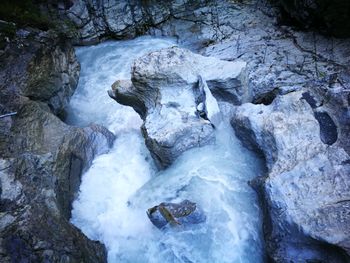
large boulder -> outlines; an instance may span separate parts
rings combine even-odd
[[[22,105],[16,117],[13,117],[11,131],[13,135],[10,142],[9,153],[11,153],[10,157],[14,155],[18,156],[24,153],[39,155],[49,154],[53,160],[52,167],[50,167],[53,176],[57,182],[57,196],[62,213],[69,219],[70,217],[71,204],[78,190],[82,173],[90,166],[92,161],[95,156],[105,152],[111,147],[114,140],[114,135],[105,128],[97,125],[93,125],[83,128],[72,127],[64,123],[58,118],[51,113],[47,106],[33,101],[28,101]]]
[[[302,93],[298,92],[294,92],[286,95],[277,97],[271,105],[267,106],[260,104],[255,105],[250,103],[244,104],[238,108],[232,121],[232,124],[238,136],[247,145],[252,149],[262,152],[266,159],[267,166],[271,172],[278,173],[289,170],[301,161],[309,159],[318,153],[325,151],[327,147],[321,142],[319,125],[310,106],[302,97]]]
[[[82,174],[88,167],[96,155],[107,151],[115,136],[103,127],[94,125],[84,128],[72,127],[65,124],[56,116],[63,112],[76,86],[79,73],[79,65],[75,57],[72,46],[54,33],[30,29],[17,31],[12,40],[8,40],[1,56],[0,77],[0,113],[16,112],[17,114],[8,117],[0,118],[0,246],[0,262],[107,262],[106,250],[102,244],[90,240],[69,222],[70,216],[71,204],[78,190]]]
[[[1,262],[13,262],[28,261],[77,262],[81,260],[85,262],[105,262],[106,256],[104,247],[100,244],[89,240],[69,222],[70,217],[71,205],[78,191],[82,174],[88,167],[96,155],[106,152],[111,146],[115,136],[105,128],[95,125],[84,128],[71,127],[65,124],[50,112],[49,106],[28,100],[20,108],[16,116],[11,117],[10,128],[11,137],[9,141],[8,151],[0,163],[1,170],[0,199],[2,206],[0,217],[1,249]]]
[[[336,246],[350,255],[350,241],[349,237],[350,221],[348,215],[350,211],[349,206],[350,195],[347,186],[350,180],[350,174],[349,155],[337,144],[330,146],[321,140],[320,125],[314,116],[313,110],[304,97],[302,92],[294,92],[283,96],[279,96],[269,105],[256,105],[248,103],[238,107],[231,122],[237,134],[245,145],[264,154],[269,173],[266,178],[256,180],[254,184],[265,199],[266,208],[265,221],[265,230],[268,252],[273,259],[278,262],[285,262],[288,258],[299,261],[316,260],[322,260],[326,262],[342,262],[346,256],[335,249]]]
[[[245,63],[240,61],[234,62],[229,62],[209,57],[204,57],[193,53],[187,50],[176,47],[174,47],[150,53],[136,60],[132,67],[132,82],[125,80],[116,82],[108,94],[121,104],[132,106],[144,120],[142,131],[145,138],[146,144],[157,163],[162,167],[168,166],[182,153],[191,148],[208,144],[214,140],[214,128],[220,120],[220,111],[217,103],[211,92],[218,95],[218,99],[229,100],[238,104],[247,100],[249,96],[245,84]]]
[[[54,160],[49,154],[43,155],[24,154],[15,159],[0,159],[0,193],[1,208],[0,219],[0,261],[5,263],[18,262],[106,262],[106,253],[104,247],[100,243],[91,241],[87,238],[64,217],[60,212],[57,201],[57,196],[55,189],[56,178],[52,176],[52,172],[50,168]]]

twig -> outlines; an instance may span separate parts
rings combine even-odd
[[[12,113],[3,114],[5,115],[0,115],[0,118],[2,118],[15,115],[18,113],[16,112],[10,112]]]

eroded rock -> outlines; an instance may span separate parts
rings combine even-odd
[[[11,149],[8,155],[14,154],[15,159],[9,158],[3,160],[0,164],[2,172],[1,181],[1,196],[2,212],[0,216],[2,224],[1,235],[4,239],[1,244],[6,251],[2,261],[7,262],[30,259],[37,261],[47,260],[54,261],[59,261],[65,258],[70,261],[83,259],[88,262],[104,262],[106,258],[104,248],[101,244],[90,241],[69,222],[71,208],[71,204],[79,187],[82,173],[91,163],[95,156],[108,150],[114,139],[114,135],[104,128],[99,126],[93,126],[85,128],[70,127],[62,122],[55,116],[41,107],[37,102],[29,101],[22,106],[17,116],[13,118]],[[68,253],[61,253],[63,248]],[[36,248],[40,242],[40,249]],[[45,253],[50,250],[49,254]]]
[[[232,120],[232,124],[237,134],[247,146],[260,151],[265,157],[269,172],[268,176],[260,182],[260,191],[266,200],[268,214],[265,215],[265,229],[267,237],[269,253],[274,260],[283,262],[283,258],[293,258],[293,260],[322,260],[334,262],[341,262],[345,258],[334,249],[333,245],[341,248],[349,254],[349,238],[350,220],[346,215],[350,212],[348,184],[350,177],[350,167],[347,163],[349,156],[343,149],[336,145],[329,147],[321,141],[319,124],[314,115],[313,110],[303,96],[303,92],[294,92],[286,95],[277,97],[270,106],[247,104],[238,107]],[[327,248],[324,244],[332,244]]]
[[[79,186],[82,172],[90,165],[95,155],[107,151],[114,139],[114,135],[101,126],[92,126],[84,128],[71,127],[62,122],[55,114],[60,114],[64,109],[77,84],[79,68],[71,45],[50,32],[42,32],[34,30],[22,30],[7,46],[1,57],[0,77],[2,81],[0,89],[0,112],[5,113],[15,111],[16,115],[0,119],[0,184],[0,262],[106,262],[107,255],[104,246],[87,238],[69,222],[71,204]]]
[[[218,30],[208,27],[204,21],[214,21],[213,16],[217,6],[215,1],[200,0],[192,1],[137,1],[114,1],[88,2],[79,0],[74,2],[68,9],[64,10],[65,15],[73,22],[77,33],[76,40],[80,43],[86,44],[95,43],[101,40],[107,35],[111,35],[116,38],[131,38],[149,32],[159,35],[178,36],[185,42],[193,44],[204,43],[216,38],[223,37]],[[192,39],[192,31],[198,33],[196,39]]]
[[[238,103],[247,100],[248,95],[245,83],[245,61],[229,62],[195,54],[187,50],[174,47],[150,53],[136,60],[132,67],[132,82],[121,80],[116,82],[109,93],[111,97],[121,104],[132,106],[140,115],[143,119],[142,132],[148,148],[159,165],[164,168],[169,165],[182,153],[191,148],[208,144],[214,141],[214,127],[221,120],[220,111],[216,100],[211,93],[211,90],[221,90],[228,93]]]

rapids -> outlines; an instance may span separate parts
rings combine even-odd
[[[241,146],[227,120],[223,121],[216,131],[216,144],[190,150],[178,158],[174,164],[164,171],[157,170],[147,149],[140,131],[141,120],[132,108],[120,105],[108,97],[107,90],[116,79],[130,78],[130,66],[134,59],[150,51],[176,45],[172,39],[144,37],[128,41],[107,42],[94,46],[76,48],[76,53],[81,65],[81,74],[77,90],[71,100],[67,122],[73,125],[84,126],[92,122],[103,125],[113,132],[117,138],[110,152],[97,157],[90,168],[83,176],[79,194],[73,205],[71,222],[79,228],[90,238],[104,243],[108,252],[108,263],[127,262],[133,263],[145,262],[264,262],[264,257],[261,224],[261,216],[256,195],[247,182],[263,172],[262,162],[252,153]],[[204,211],[207,218],[206,222],[192,227],[181,227],[161,231],[151,224],[146,214],[146,209],[165,201],[178,202],[186,198],[197,203]]]

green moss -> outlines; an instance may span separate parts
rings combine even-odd
[[[51,20],[48,15],[44,14],[40,9],[41,5],[46,2],[42,0],[1,0],[0,19],[3,20],[16,23],[19,27],[28,26],[35,27],[43,30],[47,30],[53,26]]]
[[[4,37],[8,37],[11,38],[15,35],[16,31],[16,28],[15,24],[11,23],[6,23],[0,22],[0,35]]]

